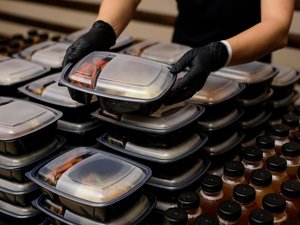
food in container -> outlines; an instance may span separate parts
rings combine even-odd
[[[97,149],[84,147],[76,147],[55,158],[38,166],[28,173],[28,177],[34,182],[41,187],[47,195],[53,199],[58,197],[65,207],[83,216],[98,219],[102,221],[109,219],[119,210],[124,207],[125,202],[128,205],[136,199],[139,190],[151,176],[151,172],[150,168],[123,157],[105,152]]]
[[[64,69],[60,78],[59,82],[68,87],[71,97],[75,100],[86,104],[90,103],[92,96],[96,95],[99,100],[101,108],[115,114],[130,113],[141,114],[145,115],[150,114],[156,110],[161,106],[163,97],[170,89],[175,81],[175,75],[171,74],[167,65],[150,60],[118,53],[96,51],[89,54],[74,65],[69,63]]]
[[[182,102],[167,106],[162,105],[157,111],[148,116],[124,114],[119,115],[111,114],[101,109],[99,109],[91,114],[95,117],[107,123],[107,129],[112,133],[120,136],[135,144],[152,147],[168,147],[173,146],[191,137],[195,132],[197,119],[203,114],[204,110],[203,106],[197,106],[187,102]]]
[[[35,150],[37,147],[42,146],[49,141],[54,139],[57,120],[63,115],[60,111],[37,104],[29,101],[6,97],[0,97],[0,152],[3,154],[19,155],[25,153]]]
[[[167,43],[159,42],[151,40],[146,40],[141,42],[140,42],[129,47],[123,50],[124,53],[127,54],[131,55],[138,56],[149,59],[168,64],[173,64],[177,62],[184,54],[185,53],[191,49],[191,47],[182,44],[174,43]]]

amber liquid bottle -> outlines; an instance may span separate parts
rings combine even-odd
[[[177,199],[177,203],[178,207],[186,211],[188,216],[188,225],[195,225],[195,221],[197,217],[201,215],[202,211],[202,210],[200,206],[200,197],[197,193],[190,191],[187,191],[180,193]]]
[[[221,177],[214,175],[209,174],[205,176],[201,182],[200,199],[200,205],[202,209],[202,213],[205,214],[209,214],[215,216],[217,215],[218,207],[220,203],[223,199],[224,198],[223,189],[223,183]]]
[[[188,217],[186,211],[182,209],[175,207],[174,208],[170,208],[165,211],[164,218],[164,225],[187,225]]]
[[[281,191],[281,183],[284,181],[289,179],[289,177],[286,171],[287,165],[287,163],[285,159],[281,157],[277,156],[271,156],[273,157],[269,157],[266,162],[266,168],[272,175],[272,186],[274,190],[275,193],[279,194]]]
[[[238,161],[228,161],[230,162],[226,162],[223,168],[223,173],[222,177],[223,185],[224,199],[231,200],[232,200],[233,191],[234,187],[238,184],[246,184],[247,182],[244,175],[244,166],[242,162]]]
[[[237,225],[242,224],[240,220],[241,214],[241,206],[236,202],[232,200],[225,200],[221,202],[218,208],[218,217],[220,225]]]
[[[300,182],[297,180],[286,180],[288,181],[284,181],[281,186],[281,192],[282,196],[286,199],[286,210],[289,220],[291,220],[295,221],[300,220]]]
[[[256,193],[254,188],[248,184],[239,184],[235,186],[233,192],[233,200],[237,202],[241,207],[242,212],[241,215],[240,220],[241,224],[247,224],[250,213],[252,211],[257,208],[258,208],[258,206],[255,200],[256,196]]]
[[[262,150],[261,150],[255,146],[251,146],[244,149],[242,153],[242,162],[245,168],[245,170],[244,175],[248,183],[250,182],[250,176],[251,172],[257,169],[260,169],[264,167],[264,164],[262,160],[263,159],[263,155]]]
[[[297,172],[298,168],[300,165],[300,144],[299,144],[295,142],[291,142],[283,145],[281,151],[282,151],[282,155],[281,156],[286,159],[287,163],[287,173],[291,180],[292,179],[296,179],[297,177]]]
[[[285,114],[282,118],[282,124],[283,124],[289,127],[289,137],[290,141],[293,141],[295,133],[299,131],[299,117],[296,115],[292,113],[287,113],[289,114]]]
[[[276,155],[275,146],[275,141],[271,136],[267,135],[261,135],[256,138],[256,146],[260,149],[261,149],[263,154],[263,158],[264,166],[267,159],[268,158]]]
[[[217,216],[213,216],[208,214],[204,214],[200,215],[200,216],[196,218],[196,220],[195,224],[198,225],[219,225],[219,219],[218,221]]]
[[[272,125],[270,131],[271,136],[275,141],[275,149],[276,153],[278,156],[281,155],[281,146],[286,143],[290,142],[289,137],[289,127],[283,124],[274,124],[276,125]]]
[[[251,212],[249,216],[248,223],[250,225],[273,225],[274,217],[272,213],[267,210],[259,208],[256,209],[252,211]]]
[[[284,197],[282,195],[273,193],[269,193],[264,196],[262,202],[263,208],[269,211],[273,214],[274,218],[273,224],[276,225],[280,225],[280,224],[288,219],[286,211],[286,201]]]

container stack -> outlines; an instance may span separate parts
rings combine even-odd
[[[40,211],[32,206],[31,201],[40,195],[40,189],[24,175],[30,170],[41,161],[58,151],[64,144],[64,139],[55,133],[57,122],[62,115],[59,111],[26,101],[13,98],[4,97],[0,97],[0,188],[0,203],[1,221],[11,224],[18,224],[26,222],[33,224],[41,218]]]

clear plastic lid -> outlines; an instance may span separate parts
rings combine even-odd
[[[279,72],[273,79],[271,85],[277,87],[287,86],[297,82],[298,81],[300,77],[300,73],[296,70],[290,67],[282,66],[276,66]]]
[[[65,67],[61,77],[60,82],[68,87],[84,92],[97,95],[98,96],[121,100],[125,100],[135,102],[147,103],[158,99],[164,95],[171,87],[175,81],[175,76],[171,74],[167,65],[150,60],[118,53],[104,52],[97,51],[89,54],[71,68]]]
[[[47,189],[59,195],[72,200],[78,202],[92,206],[104,206],[112,204],[131,194],[143,185],[151,176],[151,171],[149,168],[142,165],[126,159],[97,149],[81,147],[77,147],[53,159],[31,173],[30,177],[35,182]]]
[[[40,188],[35,184],[36,183],[30,181],[30,182],[23,183],[15,182],[1,178],[0,179],[1,184],[0,188],[0,192],[3,192],[8,193],[14,195],[23,195],[34,191]]]
[[[44,74],[50,70],[50,68],[43,66],[39,64],[22,59],[18,58],[7,58],[7,60],[0,61],[0,85],[7,86],[15,84],[35,78],[43,74]]]
[[[11,98],[0,97],[0,140],[7,141],[15,139],[20,138],[26,135],[37,131],[57,121],[62,115],[62,113],[56,110],[34,103],[28,101],[15,99]]]
[[[257,83],[270,79],[275,76],[278,72],[271,64],[264,63],[256,61],[253,61],[253,62],[237,65],[236,66],[224,67],[217,71],[213,72],[214,75],[223,77],[233,79],[239,82],[248,84]]]
[[[135,156],[135,157],[152,161],[159,163],[167,163],[176,161],[185,157],[197,151],[204,145],[207,140],[207,136],[196,133],[191,137],[179,144],[175,146],[168,148],[158,148],[142,146],[137,145],[133,143],[121,140],[105,133],[101,138],[97,139],[103,144],[116,150],[129,155]]]
[[[38,43],[30,46],[21,51],[18,55],[19,57],[24,58],[28,60],[31,60],[32,56],[35,52],[40,50],[44,48],[46,48],[58,42],[50,41],[44,41],[39,43]]]
[[[127,114],[123,114],[119,117],[108,113],[100,109],[93,113],[92,115],[104,121],[119,125],[123,127],[131,128],[136,130],[147,131],[153,133],[167,133],[178,129],[193,122],[201,116],[205,110],[204,107],[195,105],[187,102],[180,102],[175,104],[167,106],[162,105],[157,111],[148,116],[144,116]]]
[[[18,206],[4,201],[0,200],[0,212],[6,215],[8,215],[14,218],[22,219],[31,218],[39,214],[40,214],[40,210],[37,209],[31,205],[29,206]]]
[[[36,51],[32,54],[31,59],[32,61],[37,62],[50,67],[53,68],[58,68],[62,67],[62,63],[67,49],[70,45],[69,43],[54,43],[54,44]]]
[[[207,105],[211,105],[220,103],[233,98],[235,97],[245,88],[244,84],[241,84],[231,79],[216,76],[210,75],[202,89],[195,93],[189,100],[190,101],[194,103]]]

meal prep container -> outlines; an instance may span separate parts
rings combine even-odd
[[[227,78],[235,80],[240,83],[244,83],[246,86],[244,90],[239,97],[241,99],[247,100],[251,99],[256,98],[266,92],[270,87],[273,79],[276,74],[278,74],[278,69],[270,64],[259,62],[254,60],[253,62],[227,67],[222,68],[217,71],[213,72],[213,75]]]
[[[195,132],[196,125],[197,121],[204,111],[204,107],[200,106],[197,106],[187,102],[182,102],[167,106],[162,106],[155,112],[149,116],[133,115],[128,114],[116,115],[108,113],[100,108],[92,114],[93,116],[108,124],[106,126],[110,133],[125,139],[135,144],[151,147],[169,147],[178,144],[191,137]]]
[[[28,178],[24,174],[29,171],[41,160],[49,156],[54,153],[63,146],[65,142],[64,138],[60,136],[56,136],[51,142],[40,148],[25,154],[19,156],[15,156],[0,154],[0,177],[1,177],[14,182],[28,182]]]
[[[70,45],[70,43],[63,43],[51,41],[45,41],[31,46],[21,51],[17,56],[18,56],[31,61],[36,62],[49,67],[53,69],[59,69],[62,67],[62,63],[67,49]]]
[[[49,216],[54,220],[62,222],[66,224],[74,225],[77,224],[102,225],[104,224],[111,225],[119,225],[136,224],[140,224],[154,208],[156,203],[156,199],[153,195],[148,193],[143,193],[137,200],[134,204],[130,207],[123,208],[123,211],[118,215],[103,223],[103,222],[84,217],[77,214],[67,209],[58,201],[53,201],[47,198],[46,196],[42,195],[36,200],[33,203],[37,208]]]
[[[53,200],[58,198],[66,208],[82,216],[99,220],[103,222],[113,218],[117,212],[124,210],[124,207],[128,207],[137,198],[141,187],[151,178],[151,171],[148,167],[125,158],[96,149],[84,147],[76,147],[55,158],[41,164],[27,174],[30,179],[42,188],[43,191]]]
[[[185,53],[191,49],[191,47],[185,45],[174,43],[164,43],[150,40],[147,40],[140,42],[129,47],[123,50],[124,53],[129,55],[138,56],[160,62],[168,64],[175,64],[184,54]]]
[[[97,96],[99,100],[101,108],[116,114],[128,113],[148,115],[155,111],[161,106],[163,97],[169,90],[175,81],[175,75],[171,74],[167,65],[138,57],[117,53],[96,51],[89,54],[74,65],[68,64],[62,72],[59,82],[68,87],[71,97],[77,101],[86,104],[90,103],[93,95]]]
[[[38,148],[54,140],[57,121],[62,115],[60,111],[38,104],[28,101],[5,97],[0,97],[0,153],[4,154],[19,155],[33,151]]]
[[[135,157],[138,159],[142,159],[158,163],[173,163],[190,155],[201,149],[207,140],[207,136],[203,134],[196,133],[186,140],[179,144],[175,146],[168,148],[156,148],[144,146],[140,146],[130,142],[125,139],[116,138],[112,135],[106,133],[104,135],[97,139],[100,143],[114,150],[130,156]]]
[[[245,111],[251,110],[246,108],[249,107],[255,107],[255,106],[266,102],[270,100],[271,100],[272,97],[274,92],[273,89],[270,88],[267,90],[259,96],[255,97],[257,98],[247,99],[241,99],[237,98],[238,103],[245,109]]]
[[[270,118],[272,114],[272,110],[267,107],[264,106],[264,104],[259,104],[259,105],[247,108],[247,113],[244,114],[240,121],[241,127],[244,131],[245,130],[257,127],[266,123]]]
[[[16,88],[24,84],[24,83],[37,78],[41,76],[46,74],[50,69],[49,67],[45,66],[32,62],[26,60],[0,56],[0,86],[1,92],[0,90],[1,95],[7,95],[9,90],[9,94],[12,92],[16,91]]]

